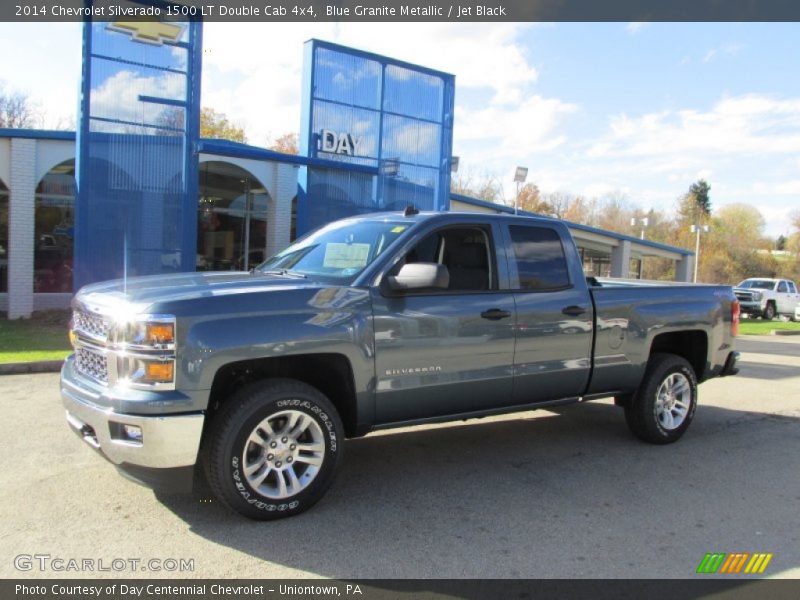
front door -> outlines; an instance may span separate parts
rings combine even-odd
[[[404,295],[384,295],[379,288],[373,288],[373,302],[377,383],[376,396],[376,422],[387,423],[479,411],[508,404],[511,398],[514,339],[514,298],[509,291],[499,291],[497,265],[490,225],[466,225],[437,230],[429,234],[397,263],[390,275],[407,262],[431,262],[443,264],[449,269],[450,281],[448,289],[432,292],[417,292]]]

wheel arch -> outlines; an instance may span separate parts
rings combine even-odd
[[[352,365],[345,355],[334,353],[311,354],[258,358],[227,363],[218,369],[214,377],[210,393],[207,412],[206,427],[211,422],[214,416],[236,391],[245,386],[264,380],[276,378],[284,378],[297,380],[316,388],[334,404],[343,422],[346,437],[354,437],[361,434],[358,427],[358,409]]]
[[[688,361],[694,371],[697,381],[702,382],[709,368],[708,335],[704,330],[689,330],[685,331],[666,332],[657,335],[653,338],[650,349],[649,358],[656,354],[671,354],[679,356]]]

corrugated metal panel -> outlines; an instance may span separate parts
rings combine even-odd
[[[81,121],[78,137],[78,203],[76,209],[75,286],[116,277],[159,273],[172,270],[194,270],[196,237],[197,167],[193,147],[199,138],[199,59],[201,30],[199,23],[167,23],[142,21],[133,23],[86,22],[84,26],[84,58]],[[156,36],[156,43],[137,41],[137,36]]]

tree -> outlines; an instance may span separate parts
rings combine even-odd
[[[551,205],[541,197],[539,188],[534,183],[527,183],[521,187],[517,199],[517,207],[522,210],[550,216],[553,212]]]
[[[691,185],[688,191],[683,197],[679,211],[684,220],[693,224],[701,224],[707,222],[711,214],[710,185],[703,179],[701,179]]]
[[[757,208],[746,204],[731,204],[723,207],[717,212],[711,224],[711,231],[704,237],[700,261],[699,280],[708,282],[735,283],[748,277],[771,277],[777,274],[778,266],[770,251],[772,245],[763,235],[765,220]]]
[[[225,114],[208,107],[201,108],[200,123],[200,136],[203,138],[223,139],[237,142],[246,143],[247,138],[243,129],[241,126],[229,120]]]
[[[20,93],[6,93],[0,86],[0,127],[5,128],[30,128],[34,127],[36,119],[36,113],[34,108],[27,95]]]
[[[286,154],[298,155],[299,151],[299,141],[297,133],[286,133],[279,137],[271,144],[270,149]]]
[[[496,203],[503,204],[504,193],[503,186],[498,177],[487,172],[480,176],[475,176],[470,172],[462,171],[451,177],[451,193],[463,195]]]

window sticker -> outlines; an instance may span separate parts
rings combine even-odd
[[[326,247],[323,265],[326,268],[344,269],[355,268],[362,268],[367,265],[370,248],[370,244],[363,244],[327,243]]]
[[[407,229],[407,226],[397,226],[392,229],[391,228],[391,233],[400,233]]]

